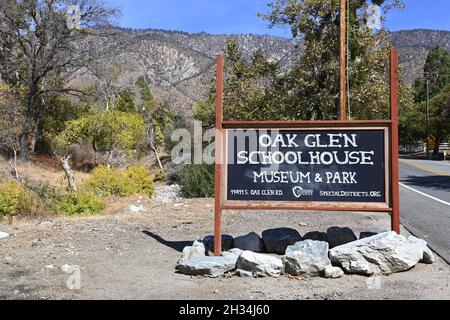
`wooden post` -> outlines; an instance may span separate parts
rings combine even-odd
[[[346,0],[340,0],[340,120],[347,120],[347,60],[346,45],[347,23],[346,19],[347,15],[347,11]]]
[[[398,54],[397,49],[393,48],[391,51],[390,62],[391,66],[390,75],[390,90],[391,126],[391,158],[392,156],[391,171],[392,213],[391,218],[392,230],[400,234],[400,216],[399,193],[399,154],[398,113]]]
[[[215,158],[216,162],[215,167],[215,216],[214,239],[214,252],[216,256],[220,256],[222,252],[222,242],[221,244],[222,236],[221,228],[222,218],[222,183],[223,151],[223,78],[224,59],[223,54],[219,54],[216,59],[217,67],[216,94],[216,121],[215,150]]]

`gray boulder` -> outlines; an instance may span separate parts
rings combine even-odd
[[[8,238],[10,235],[7,233],[0,231],[0,240]]]
[[[324,277],[333,279],[340,278],[344,276],[344,272],[341,268],[337,267],[330,266],[326,268],[325,268],[323,272]]]
[[[311,232],[306,233],[303,237],[303,240],[308,240],[321,241],[328,242],[327,233],[323,232],[315,231]]]
[[[264,245],[262,240],[260,236],[254,232],[252,232],[248,234],[243,236],[237,237],[234,240],[234,248],[236,248],[240,249],[244,251],[252,251],[257,253],[261,253],[264,252]]]
[[[233,236],[224,234],[221,236],[222,240],[222,251],[226,251],[230,250],[233,246]],[[209,252],[214,252],[214,235],[210,235],[205,237],[204,236],[203,243],[205,246],[207,254]]]
[[[332,227],[327,230],[327,237],[330,248],[333,248],[347,243],[352,242],[357,240],[357,238],[353,231],[350,228],[346,227],[338,227],[334,226],[336,227]]]
[[[184,262],[190,260],[203,257],[205,256],[205,247],[203,243],[198,241],[195,241],[193,245],[185,247],[183,250],[181,258],[179,259],[177,263],[179,264]]]
[[[281,258],[264,254],[261,254],[250,251],[244,251],[239,257],[236,264],[236,268],[239,269],[250,272],[255,276],[262,276],[279,277],[283,271],[283,263]]]
[[[277,228],[275,229],[271,229],[263,231],[262,235],[262,239],[267,253],[273,253],[281,255],[285,253],[287,247],[303,239],[297,230],[289,228]]]
[[[285,266],[285,272],[294,276],[302,276],[313,277],[321,275],[324,269],[331,266],[331,262],[328,256],[329,246],[327,242],[309,240],[305,240],[288,247],[286,250],[286,254],[284,258]]]
[[[386,232],[374,236],[356,241],[331,249],[329,253],[330,258],[333,263],[343,268],[346,272],[365,275],[370,275],[382,273],[387,274],[409,270],[419,262],[432,263],[434,256],[427,246],[425,241],[412,236],[407,238],[394,232]]]
[[[421,260],[420,262],[427,264],[432,264],[436,261],[435,258],[435,257],[431,249],[427,246],[428,247],[424,248],[424,254],[422,262]]]
[[[229,255],[225,256],[211,257],[204,257],[191,260],[181,263],[176,266],[176,270],[183,274],[195,276],[200,275],[213,278],[221,277],[227,272],[235,269],[236,263],[236,258]]]
[[[433,253],[429,247],[428,246],[426,241],[415,237],[411,235],[408,239],[412,245],[416,244],[418,246],[422,247],[424,251],[422,259],[418,261],[426,264],[431,264],[435,262],[435,258]]]
[[[244,251],[240,249],[236,248],[235,248],[228,250],[228,253],[230,253],[236,256],[237,257],[239,257]]]
[[[252,272],[240,269],[237,269],[236,272],[236,274],[240,277],[246,278],[251,277],[253,277],[253,273]]]

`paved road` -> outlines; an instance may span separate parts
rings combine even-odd
[[[450,264],[450,163],[422,160],[400,159],[400,181],[401,185],[400,189],[401,223],[411,231],[415,235],[428,241],[431,248],[435,251]]]

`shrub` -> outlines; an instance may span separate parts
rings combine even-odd
[[[178,181],[180,185],[182,195],[187,198],[191,198],[212,197],[214,194],[214,165],[197,164],[192,165],[188,165],[183,168],[178,175]]]
[[[59,198],[59,191],[57,187],[52,186],[47,182],[45,182],[36,187],[35,191],[37,196],[43,204],[47,206],[51,206],[52,203]]]
[[[121,187],[120,174],[117,169],[113,168],[109,169],[105,166],[102,165],[95,168],[92,172],[90,178],[87,179],[86,184],[86,188],[93,191],[97,194],[101,196],[121,195]]]
[[[141,194],[149,196],[152,196],[155,190],[154,182],[148,170],[141,166],[130,166],[126,171],[122,173],[122,179],[123,188],[128,191],[129,195],[137,194]]]
[[[148,170],[141,166],[133,166],[124,171],[121,171],[117,169],[108,169],[104,166],[100,166],[93,170],[90,178],[86,182],[86,188],[101,196],[128,196],[136,194],[141,194],[151,196],[154,192],[155,187],[154,186],[153,180]]]
[[[56,204],[57,210],[63,212],[68,215],[72,216],[77,215],[87,215],[99,213],[105,209],[105,202],[98,196],[88,192],[84,190],[82,190],[77,193],[69,193],[61,198]]]
[[[4,216],[11,217],[20,214],[32,214],[37,210],[38,204],[36,196],[29,190],[19,183],[14,181],[7,181],[0,184],[0,216]]]
[[[162,171],[158,171],[154,176],[154,181],[166,181],[168,177],[167,173],[165,171],[161,170]]]

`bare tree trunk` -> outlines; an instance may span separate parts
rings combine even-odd
[[[436,137],[436,140],[433,152],[433,156],[438,156],[439,154],[440,145],[443,141],[442,132],[441,134],[440,130],[439,130]]]
[[[37,130],[35,130],[35,113],[37,94],[37,82],[34,76],[34,69],[33,74],[30,80],[28,98],[27,105],[26,120],[25,129],[22,135],[20,140],[21,150],[21,157],[25,160],[29,160],[30,156],[34,151],[34,146]]]
[[[160,170],[163,171],[164,168],[163,167],[158,152],[153,143],[150,143],[150,146],[153,151],[155,154]]]
[[[109,103],[108,95],[105,95],[106,107],[106,111],[109,111],[110,108]]]
[[[76,193],[77,191],[77,187],[73,173],[72,169],[70,165],[69,161],[71,157],[70,155],[66,156],[59,157],[64,171],[66,175],[69,186],[72,192]]]
[[[163,167],[161,162],[160,157],[154,143],[154,129],[153,127],[148,129],[148,139],[150,147],[153,151],[154,152],[157,159],[158,164],[161,171],[163,171]]]
[[[20,138],[21,152],[20,152],[22,160],[26,160],[29,158],[28,141],[28,136],[29,136],[27,132],[24,132]]]
[[[14,176],[17,180],[20,180],[20,176],[18,172],[17,165],[17,150],[15,149],[13,149],[14,157],[12,163],[11,161],[12,172]]]
[[[112,168],[112,166],[114,158],[114,148],[112,148],[109,152],[108,159],[106,163],[107,165],[108,170]]]

